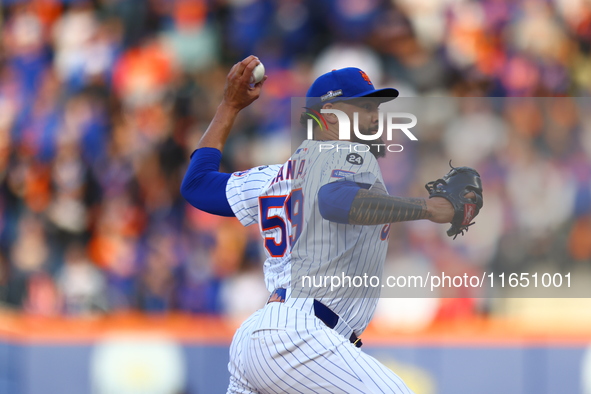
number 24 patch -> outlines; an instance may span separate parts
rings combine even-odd
[[[347,155],[346,160],[348,163],[356,165],[362,165],[364,161],[363,160],[362,156],[356,153],[351,153]]]

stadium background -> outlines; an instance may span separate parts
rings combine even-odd
[[[424,181],[441,174],[450,156],[481,170],[485,179],[485,208],[476,229],[453,244],[443,234],[419,224],[393,226],[388,267],[413,264],[459,272],[527,272],[541,266],[552,272],[573,272],[578,278],[591,279],[591,120],[587,98],[591,91],[591,3],[585,0],[521,1],[239,0],[2,1],[0,67],[0,393],[85,393],[108,384],[123,384],[139,392],[165,393],[156,376],[185,394],[222,392],[227,382],[227,346],[238,323],[266,300],[261,271],[263,256],[256,226],[244,229],[234,220],[211,216],[187,206],[178,192],[189,156],[220,102],[227,70],[246,55],[256,54],[266,66],[268,78],[262,97],[242,113],[232,132],[222,166],[225,171],[242,170],[256,164],[282,162],[289,154],[289,108],[291,97],[302,96],[315,77],[328,70],[352,65],[363,68],[378,87],[395,86],[407,97],[554,97],[542,100],[516,100],[487,116],[497,127],[469,138],[478,121],[431,131],[417,154],[396,164],[402,170],[385,175],[391,189],[402,195],[422,195]],[[591,341],[591,305],[587,299],[522,297],[538,296],[524,291],[494,294],[446,294],[446,299],[384,300],[365,338],[366,349],[402,375],[418,393],[591,393],[585,349]],[[113,372],[99,366],[115,362]]]

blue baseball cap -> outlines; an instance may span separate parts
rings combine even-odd
[[[383,102],[391,100],[399,96],[398,90],[391,88],[375,89],[371,81],[365,72],[358,68],[351,67],[331,71],[318,77],[313,83],[306,94],[306,103],[307,107],[311,107],[315,105],[361,97],[372,97],[381,98]]]

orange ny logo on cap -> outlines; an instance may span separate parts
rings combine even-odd
[[[370,79],[366,73],[364,71],[360,70],[359,71],[359,72],[364,80],[368,83],[368,84],[373,86],[373,85]]]

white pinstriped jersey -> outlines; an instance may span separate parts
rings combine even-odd
[[[326,220],[320,215],[318,205],[318,191],[325,184],[336,181],[351,180],[371,186],[372,190],[386,192],[377,160],[370,152],[364,152],[365,146],[347,141],[316,141],[308,140],[303,142],[284,165],[264,166],[233,174],[228,181],[226,192],[229,203],[237,217],[245,226],[258,222],[265,245],[267,257],[264,266],[266,285],[269,291],[282,287],[288,288],[292,285],[291,280],[305,275],[318,278],[335,275],[381,277],[386,254],[389,225],[368,226],[340,224]],[[310,296],[321,301],[344,319],[359,336],[373,316],[380,291],[379,287],[363,286],[355,289],[342,288],[330,293],[330,288],[312,288]],[[331,144],[333,149],[320,151],[321,144],[326,148]]]

